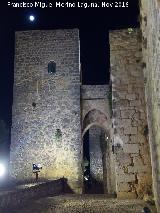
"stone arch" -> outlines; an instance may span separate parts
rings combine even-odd
[[[82,120],[84,120],[87,115],[94,110],[96,110],[104,114],[107,118],[108,119],[112,118],[111,117],[111,113],[108,101],[108,99],[100,99],[102,100],[96,99],[92,99],[90,100],[83,100],[82,105]]]
[[[98,126],[102,128],[108,133],[109,133],[111,137],[111,123],[110,121],[104,113],[99,110],[95,109],[92,109],[92,110],[88,112],[84,118],[83,122],[82,123],[83,126],[82,131],[82,137],[83,137],[85,133],[90,127],[94,125]]]
[[[111,122],[109,118],[102,112],[101,111],[96,109],[92,109],[87,113],[82,122],[82,141],[85,134],[91,127],[95,126],[99,127],[103,130],[104,130],[106,136],[108,136],[107,145],[107,151],[105,154],[105,162],[103,162],[103,167],[104,165],[106,166],[107,174],[106,173],[104,174],[103,172],[104,178],[104,192],[110,194],[111,194],[115,193],[116,189],[115,188],[115,176],[114,161],[112,151],[112,145],[111,141],[112,135],[111,126]],[[104,168],[103,169],[104,171]]]
[[[104,126],[106,125],[101,125],[97,122],[92,122],[91,124],[87,125],[88,126],[84,129],[83,130],[82,135],[82,139],[83,137],[88,130],[93,126],[96,126],[102,128],[109,136],[109,130]]]

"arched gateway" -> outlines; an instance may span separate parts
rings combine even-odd
[[[112,135],[111,126],[109,102],[108,98],[109,88],[107,85],[92,86],[88,86],[84,85],[86,86],[82,86],[82,114],[83,118],[82,123],[82,137],[83,149],[84,165],[86,160],[88,161],[88,168],[89,180],[90,182],[88,187],[84,179],[84,192],[89,193],[103,193],[112,194],[116,192],[115,185],[114,160],[112,150],[112,145],[111,141]],[[85,164],[84,166],[84,176],[86,171]]]

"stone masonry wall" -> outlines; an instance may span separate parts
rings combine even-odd
[[[149,194],[152,190],[152,185],[151,168],[148,139],[148,131],[145,106],[144,87],[144,82],[142,66],[142,52],[139,38],[140,36],[139,30],[135,29],[131,31],[126,30],[118,30],[110,32],[110,58],[111,68],[112,90],[113,123],[114,133],[113,144],[114,142],[114,151],[116,159],[116,170],[117,192],[118,197],[125,198],[143,198],[144,194]]]
[[[77,192],[81,192],[82,169],[81,168],[82,159],[81,148],[81,134],[80,111],[80,78],[79,45],[79,34],[77,29],[70,29],[66,30],[58,30],[32,31],[16,32],[15,39],[15,62],[14,85],[12,117],[12,134],[10,160],[10,176],[20,181],[26,181],[30,179],[35,179],[35,175],[32,172],[32,163],[39,163],[43,166],[39,174],[39,179],[55,179],[63,177],[67,178],[70,188]],[[52,60],[56,62],[56,73],[48,73],[48,63]]]
[[[83,121],[85,117],[88,112],[94,109],[96,109],[100,111],[106,115],[109,122],[109,120],[111,116],[111,112],[110,110],[108,97],[109,93],[109,85],[82,85],[81,90],[82,108],[82,119]]]
[[[102,136],[101,138],[102,131],[103,130],[99,127],[94,126],[89,129],[89,141],[90,159],[90,170],[92,178],[98,182],[104,183],[103,182],[103,166],[102,157],[101,142]]]
[[[143,60],[143,68],[145,79],[145,91],[147,106],[147,113],[149,128],[149,137],[151,153],[152,161],[153,185],[154,194],[158,211],[160,213],[160,147],[160,106],[160,50],[160,0],[149,0],[151,1],[142,0],[140,1],[141,20],[142,38]]]

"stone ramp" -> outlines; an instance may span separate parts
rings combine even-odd
[[[106,198],[105,195],[58,195],[60,196],[48,197],[42,198],[37,200],[31,201],[22,206],[18,208],[15,208],[3,210],[3,213],[141,213],[144,207],[147,206],[151,211],[151,213],[156,213],[156,210],[154,206],[150,206],[143,201],[141,200],[118,200],[114,198]]]

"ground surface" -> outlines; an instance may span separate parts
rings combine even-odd
[[[4,213],[89,213],[139,213],[143,212],[143,207],[147,206],[147,205],[144,201],[140,200],[119,200],[112,198],[108,198],[106,199],[105,195],[62,195],[58,196],[42,198],[37,200],[31,201],[21,207],[17,208],[13,208],[6,210],[1,211]],[[154,207],[152,206],[150,207],[148,206],[151,210],[152,213],[156,212]]]

